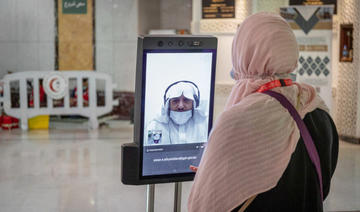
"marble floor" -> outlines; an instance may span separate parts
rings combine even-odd
[[[0,130],[0,212],[6,212],[125,212],[137,212],[145,211],[146,199],[146,186],[127,186],[122,184],[120,180],[121,145],[132,141],[133,127],[127,122],[119,122],[94,131],[80,128],[76,129],[67,123],[64,128],[53,130],[34,130],[26,132],[19,130],[6,131]],[[360,146],[341,142],[338,166],[332,184],[331,192],[326,201],[325,205],[326,211],[360,211]],[[155,212],[168,212],[173,210],[173,200],[174,184],[156,185]],[[186,211],[187,198],[192,182],[183,183],[182,211]]]

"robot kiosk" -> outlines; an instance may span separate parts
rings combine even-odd
[[[136,82],[134,121],[134,142],[122,145],[122,183],[129,185],[142,185],[147,184],[147,211],[154,211],[154,194],[155,184],[175,182],[175,192],[174,211],[180,211],[181,201],[181,182],[193,180],[195,173],[189,169],[190,165],[198,166],[208,139],[208,135],[212,126],[217,39],[210,36],[147,36],[138,38]]]

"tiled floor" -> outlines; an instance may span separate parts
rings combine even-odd
[[[146,186],[126,186],[121,183],[120,174],[121,144],[132,141],[133,128],[128,122],[116,123],[116,128],[108,127],[103,128],[98,131],[89,131],[85,129],[79,129],[75,130],[69,125],[61,130],[44,130],[24,132],[20,130],[6,131],[0,131],[0,212],[6,212],[90,212],[94,211],[105,212],[137,212],[145,211],[146,191]],[[341,142],[338,167],[333,182],[331,193],[326,201],[326,211],[351,211],[360,210],[360,146]],[[162,184],[156,186],[155,212],[172,212],[174,184]],[[182,211],[186,211],[186,203],[191,183],[186,181],[183,186]]]
[[[336,171],[332,180],[332,185],[329,196],[327,198],[325,204],[325,208],[329,211],[360,211],[360,145],[352,144],[344,142],[340,142],[339,158]]]

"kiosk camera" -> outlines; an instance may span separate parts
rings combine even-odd
[[[198,166],[208,139],[209,132],[212,126],[217,39],[210,36],[147,36],[138,38],[137,59],[134,123],[134,143],[124,144],[122,148],[122,183],[136,185],[188,181],[193,180],[194,174],[189,168],[190,165]]]

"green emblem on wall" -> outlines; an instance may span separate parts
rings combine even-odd
[[[87,0],[62,0],[62,13],[65,14],[86,14],[87,12]]]

